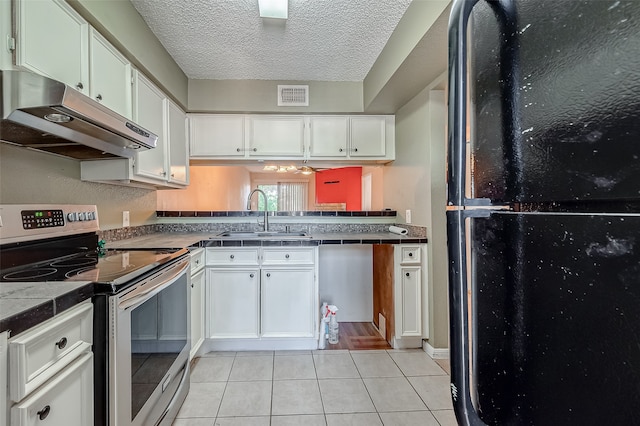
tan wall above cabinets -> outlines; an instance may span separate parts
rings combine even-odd
[[[391,115],[308,116],[304,115],[266,115],[188,114],[190,134],[191,160],[240,160],[244,161],[253,160],[329,161],[348,164],[387,163],[395,159],[395,117]]]
[[[188,111],[193,112],[203,112],[211,113],[215,112],[234,113],[252,112],[259,113],[304,113],[308,114],[337,113],[347,114],[363,112],[363,101],[362,82],[308,81],[298,81],[294,83],[290,81],[256,80],[193,80],[189,81]],[[277,107],[277,85],[297,84],[309,86],[309,106],[303,107]]]

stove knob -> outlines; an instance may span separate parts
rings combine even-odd
[[[84,221],[85,219],[85,213],[83,212],[79,212],[78,215],[78,220],[80,221]]]
[[[87,221],[89,221],[93,220],[92,216],[92,212],[85,212],[85,217]]]
[[[77,214],[76,212],[72,212],[67,214],[67,219],[69,222],[73,222],[77,220]]]
[[[90,220],[96,220],[96,217],[95,212],[91,211],[93,212],[89,212],[90,216]]]

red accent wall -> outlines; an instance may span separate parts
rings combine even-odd
[[[346,203],[346,211],[357,211],[361,210],[362,175],[362,167],[347,167],[343,168],[331,169],[317,172],[315,177],[316,187],[316,203]]]

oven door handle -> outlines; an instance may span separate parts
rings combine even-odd
[[[144,302],[152,296],[158,293],[176,281],[180,275],[184,273],[190,264],[189,257],[176,263],[166,271],[158,274],[143,282],[137,285],[135,289],[122,296],[119,301],[118,306],[119,310],[125,310],[131,308],[140,303]]]

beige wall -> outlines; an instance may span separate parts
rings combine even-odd
[[[414,0],[409,6],[384,48],[374,63],[363,82],[363,103],[366,110],[388,83],[429,29],[450,3],[450,0]]]
[[[190,184],[186,189],[158,191],[157,200],[157,210],[193,210],[216,211],[237,211],[246,209],[246,200],[250,190],[250,173],[245,167],[209,166],[190,166]]]
[[[327,82],[317,81],[309,82],[287,81],[245,80],[189,80],[189,101],[188,108],[190,112],[253,112],[264,113],[269,112],[284,113],[355,113],[363,111],[362,98],[362,82]],[[309,107],[277,107],[277,84],[300,84],[309,85]]]
[[[187,105],[188,87],[188,79],[148,27],[145,22],[129,1],[81,0],[66,0],[75,9],[115,46],[140,70],[163,89],[162,90],[185,109]]]
[[[362,170],[362,175],[364,176],[370,173],[372,177],[371,188],[371,211],[381,210],[385,208],[384,201],[383,179],[384,173],[384,166],[364,166]]]
[[[151,190],[80,181],[80,163],[76,160],[63,158],[22,148],[0,143],[0,204],[49,203],[96,204],[98,208],[99,222],[102,230],[122,227],[122,211],[126,210],[130,211],[130,222],[132,226],[154,223],[155,218],[156,192]]]
[[[448,265],[447,260],[445,207],[446,203],[445,186],[446,124],[446,107],[444,91],[432,89],[440,83],[438,81],[422,91],[396,113],[396,161],[385,168],[384,177],[384,205],[398,211],[399,221],[405,221],[405,209],[412,210],[412,223],[427,227],[428,246],[429,308],[429,326],[430,344],[436,348],[448,348]]]

